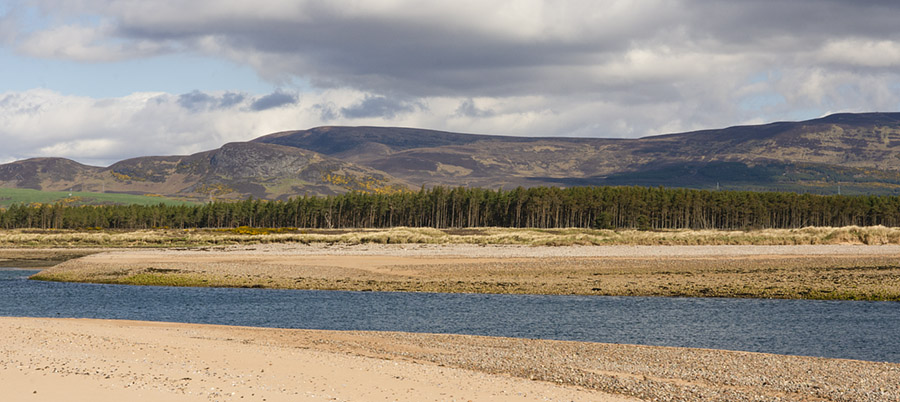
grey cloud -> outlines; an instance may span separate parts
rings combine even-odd
[[[0,119],[6,114],[19,114],[36,115],[40,113],[43,108],[44,103],[37,100],[27,99],[29,98],[18,93],[10,93],[8,94],[0,95],[0,110],[2,110],[6,113],[0,113]]]
[[[227,92],[220,96],[215,96],[196,90],[191,92],[184,94],[178,96],[177,103],[184,108],[195,112],[216,109],[227,109],[243,102],[247,97],[243,94],[231,92]]]
[[[156,7],[153,12],[121,19],[119,30],[127,37],[160,41],[179,40],[190,45],[192,39],[215,33],[218,46],[238,58],[254,54],[258,71],[272,79],[294,76],[305,77],[322,86],[351,87],[378,93],[398,92],[410,96],[508,96],[571,92],[602,93],[614,78],[594,75],[591,68],[628,57],[628,50],[666,48],[674,52],[695,51],[712,55],[764,53],[764,62],[787,58],[838,37],[897,37],[898,5],[888,2],[857,2],[830,0],[758,1],[685,0],[678,2],[633,2],[625,11],[609,8],[603,2],[575,1],[551,5],[542,19],[505,26],[498,9],[464,10],[444,15],[426,7],[418,18],[404,17],[400,8],[393,17],[375,12],[346,13],[318,2],[301,2],[303,15],[234,15],[209,13],[196,19],[162,18],[179,10],[173,5]],[[623,80],[636,81],[626,75]]]
[[[15,39],[21,29],[21,27],[16,18],[18,17],[14,11],[8,10],[4,13],[2,9],[0,9],[0,44],[6,44],[14,42]]]
[[[350,107],[341,108],[341,113],[344,118],[385,118],[390,119],[395,117],[399,114],[412,112],[417,109],[413,104],[381,96],[367,96],[364,100]]]
[[[251,109],[255,111],[261,111],[297,103],[298,98],[294,95],[278,91],[277,91],[267,95],[263,96],[254,101],[250,106]]]
[[[478,118],[490,117],[496,114],[493,110],[487,109],[482,109],[477,107],[472,99],[468,99],[463,101],[457,109],[455,114],[462,116]]]
[[[410,14],[403,2],[347,12],[340,5],[302,0],[289,7],[272,3],[268,14],[232,4],[222,8],[199,0],[187,19],[182,1],[162,0],[143,4],[140,13],[111,0],[86,2],[96,13],[110,13],[121,39],[165,44],[172,42],[203,52],[217,52],[238,62],[250,61],[263,76],[275,81],[299,76],[323,87],[350,87],[373,93],[397,93],[412,97],[435,96],[510,96],[579,93],[605,94],[609,86],[623,82],[641,84],[641,76],[603,74],[603,67],[633,57],[629,52],[666,50],[676,54],[690,52],[734,57],[731,65],[793,63],[797,53],[806,52],[837,38],[900,38],[896,25],[900,3],[885,1],[810,0],[783,1],[697,0],[632,2],[625,8],[588,0],[534,4],[535,10],[524,9],[522,21],[504,19],[505,11],[499,6],[483,5],[477,9],[463,5],[447,8],[429,4],[417,6],[418,13]],[[45,8],[67,7],[64,0],[42,0]]]
[[[189,93],[180,95],[178,98],[177,103],[184,108],[194,111],[203,110],[209,108],[212,103],[213,105],[216,101],[214,97],[205,93],[195,90]]]
[[[218,106],[221,108],[228,108],[235,105],[239,104],[244,101],[247,97],[243,94],[230,92],[227,92],[220,98]]]
[[[769,47],[782,45],[771,41],[783,40],[784,44],[797,43],[813,43],[837,37],[898,37],[895,21],[900,10],[900,3],[888,1],[808,0],[790,1],[768,0],[748,2],[743,1],[694,0],[686,3],[694,8],[691,17],[695,32],[707,34],[725,43],[768,42]]]
[[[335,104],[328,102],[330,103],[323,103],[317,104],[312,107],[314,111],[315,110],[319,112],[319,116],[322,121],[330,121],[334,120],[338,118],[338,114],[335,110]]]

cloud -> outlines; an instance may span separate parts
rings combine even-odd
[[[0,44],[9,44],[14,42],[16,37],[21,29],[20,23],[18,22],[16,13],[12,11],[0,9]]]
[[[184,108],[195,112],[208,110],[212,108],[217,109],[227,109],[240,104],[246,99],[246,95],[239,93],[227,92],[219,96],[215,96],[196,90],[191,92],[184,94],[178,96],[177,103]],[[251,107],[257,103],[254,102]]]
[[[41,148],[37,151],[42,155],[92,155],[108,153],[123,145],[118,141],[104,137],[99,139],[80,139],[71,141],[59,142],[54,143]]]
[[[286,93],[278,91],[261,97],[254,101],[250,106],[251,109],[255,111],[260,111],[295,104],[297,101],[297,96]]]
[[[872,40],[842,39],[830,42],[824,45],[820,53],[821,61],[828,63],[834,63],[857,67],[892,68],[900,67],[900,40]]]
[[[168,44],[149,40],[129,40],[123,41],[116,38],[110,26],[98,26],[63,25],[37,32],[27,36],[16,46],[20,52],[34,57],[63,59],[86,62],[103,62],[118,61],[162,54],[168,51]]]
[[[474,100],[470,99],[464,100],[456,110],[457,115],[476,118],[481,118],[494,116],[496,113],[489,109],[484,109],[477,107]]]
[[[36,57],[97,62],[145,58],[172,52],[203,56],[251,67],[262,77],[285,91],[261,95],[236,92],[189,92],[183,95],[155,94],[154,102],[134,103],[127,97],[113,99],[110,108],[121,112],[120,120],[115,125],[96,118],[95,125],[145,133],[152,138],[173,137],[173,149],[198,149],[199,144],[215,145],[215,141],[196,140],[190,145],[178,135],[238,138],[264,133],[266,128],[295,129],[321,124],[381,124],[415,126],[456,131],[527,135],[564,135],[630,137],[763,121],[810,118],[828,111],[897,110],[900,104],[900,32],[896,28],[900,3],[891,1],[810,0],[780,1],[664,0],[558,1],[524,0],[432,2],[405,0],[374,0],[362,2],[307,0],[287,1],[179,0],[32,0],[45,18],[45,25],[29,26],[14,12],[0,20],[0,33],[12,49]],[[82,127],[92,121],[56,106],[35,101],[38,93],[27,93],[30,103],[17,103],[17,109],[1,109],[19,119],[58,113]],[[65,98],[64,102],[91,116],[93,99]]]
[[[214,97],[199,91],[195,90],[190,93],[180,95],[177,102],[181,106],[187,109],[196,111],[207,109],[212,104],[217,103]]]
[[[362,101],[349,107],[342,108],[341,111],[342,116],[352,119],[379,117],[391,119],[400,114],[413,112],[417,107],[409,103],[381,96],[367,96]]]
[[[129,157],[152,155],[183,154],[215,148],[226,142],[244,139],[269,129],[262,117],[249,109],[249,102],[245,100],[230,108],[217,107],[224,100],[230,98],[227,93],[208,93],[196,92],[180,95],[161,93],[137,93],[122,97],[98,99],[60,94],[50,90],[36,89],[27,91],[0,93],[0,143],[6,144],[0,150],[0,159],[22,159],[30,157],[53,156],[70,158],[85,163],[104,165]]]
[[[251,105],[261,99],[227,92],[193,92],[178,95],[163,93],[136,93],[121,97],[97,99],[63,94],[42,89],[28,91],[0,93],[0,159],[5,161],[44,156],[65,157],[89,164],[103,165],[135,156],[188,154],[216,148],[228,142],[249,140],[269,133],[328,125],[372,125],[440,128],[451,131],[496,134],[527,135],[634,136],[667,124],[666,118],[673,111],[658,107],[636,110],[584,99],[547,99],[543,97],[517,97],[501,100],[477,99],[477,107],[492,110],[490,115],[466,115],[457,113],[460,105],[473,101],[467,98],[435,97],[412,103],[347,89],[339,89],[300,95],[296,102],[257,111]],[[241,98],[239,102],[221,108],[225,100]],[[598,118],[618,125],[597,125]]]
[[[246,99],[246,95],[239,93],[227,92],[219,98],[218,107],[223,108],[228,108],[237,105],[241,103]]]
[[[850,38],[877,43],[898,36],[894,23],[900,12],[900,3],[879,1],[798,0],[787,3],[768,1],[653,0],[596,2],[585,0],[554,2],[536,0],[485,2],[465,0],[450,3],[388,0],[347,3],[341,2],[261,0],[253,3],[209,0],[136,2],[128,0],[83,0],[75,6],[64,0],[38,0],[46,13],[66,15],[94,13],[103,21],[95,26],[63,25],[32,33],[23,43],[40,45],[20,49],[49,57],[95,60],[146,56],[169,49],[183,49],[251,65],[265,78],[275,81],[301,77],[323,88],[348,87],[375,93],[398,93],[407,96],[516,96],[571,92],[599,94],[621,83],[655,83],[664,78],[677,80],[683,66],[673,66],[672,75],[620,70],[625,66],[647,62],[679,62],[677,55],[687,54],[720,59],[709,68],[734,68],[739,73],[748,62],[751,68],[779,61],[793,62],[796,54]],[[619,74],[603,75],[603,71],[618,70]]]
[[[326,122],[334,120],[338,118],[338,114],[335,109],[336,109],[335,105],[330,102],[328,103],[322,103],[314,105],[313,109],[319,111],[319,116],[322,121]]]

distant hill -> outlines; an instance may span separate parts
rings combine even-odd
[[[265,199],[276,199],[306,194],[313,195],[338,194],[352,190],[375,191],[393,191],[409,188],[409,184],[374,169],[352,164],[311,151],[271,144],[245,142],[226,144],[218,149],[185,156],[139,157],[118,162],[106,168],[84,166],[65,159],[32,159],[0,165],[0,187],[21,188],[50,191],[82,191],[137,194],[156,194],[202,201],[214,199],[243,199],[250,196]]]
[[[900,194],[900,113],[833,114],[816,120],[755,125],[626,139],[526,137],[464,134],[409,128],[369,127],[323,127],[270,134],[248,142],[226,144],[218,149],[185,156],[143,157],[122,161],[105,168],[82,165],[62,158],[37,158],[0,165],[0,187],[143,194],[150,193],[201,200],[254,198],[275,199],[307,194],[328,195],[354,190],[387,192],[439,185],[513,188],[519,186],[632,185],[747,190],[782,190],[821,193],[849,193]]]
[[[156,196],[109,193],[76,192],[54,191],[43,191],[28,189],[22,189],[0,188],[0,207],[6,208],[14,204],[32,205],[37,204],[64,204],[73,206],[90,205],[155,205],[159,204],[174,205],[189,205],[194,203],[182,200],[174,200],[166,197]]]
[[[900,190],[900,113],[865,113],[861,114],[838,114],[804,122],[786,122],[655,136],[636,139],[543,138],[472,135],[422,130],[373,127],[322,127],[309,130],[278,133],[258,138],[255,142],[273,143],[311,150],[377,169],[409,182],[421,185],[482,186],[488,188],[545,185],[630,185],[758,190],[786,190],[824,193],[837,192],[840,185],[844,192],[897,194]]]

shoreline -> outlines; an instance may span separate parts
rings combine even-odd
[[[627,401],[650,400],[682,401],[703,400],[835,400],[876,401],[900,399],[900,364],[699,349],[451,335],[380,332],[296,330],[171,323],[83,319],[0,318],[0,379],[4,384],[4,395],[20,401],[36,397],[47,399],[55,390],[74,395],[76,400],[139,400],[170,401],[219,400],[368,400],[383,399],[407,401],[436,400],[519,400]]]
[[[215,287],[253,287],[287,289],[464,293],[559,294],[623,296],[717,297],[900,301],[900,245],[688,246],[572,246],[369,244],[269,244],[246,246],[231,246],[212,249],[127,249],[107,250],[66,261],[42,271],[32,278],[42,280],[144,285]]]
[[[827,400],[869,401],[900,400],[900,364],[716,350],[455,335],[381,332],[290,330],[156,322],[0,317],[0,382],[15,384],[14,395],[42,399],[184,401],[207,400],[371,400],[370,395],[401,401],[450,400],[692,401],[701,398],[714,401]],[[352,290],[441,291],[473,290],[477,293],[511,293],[574,294],[577,286],[603,286],[627,295],[672,296],[694,288],[696,296],[714,296],[699,291],[716,287],[726,296],[749,297],[775,282],[783,285],[768,296],[816,296],[808,292],[852,284],[862,296],[876,291],[900,293],[900,245],[704,246],[575,246],[364,244],[266,244],[193,249],[93,249],[40,272],[61,279],[89,282],[195,286],[248,286]],[[84,399],[52,394],[59,387],[82,392]],[[73,256],[68,249],[49,252],[50,256]],[[28,250],[24,252],[40,262],[42,250]],[[23,250],[0,249],[0,259]],[[659,286],[668,286],[670,294],[659,292]]]

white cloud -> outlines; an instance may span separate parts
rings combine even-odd
[[[896,111],[900,105],[900,87],[895,83],[900,82],[900,75],[894,71],[874,72],[863,74],[842,70],[831,70],[820,67],[798,68],[783,71],[780,77],[773,84],[775,91],[785,97],[790,108],[829,111],[862,112],[871,111]]]
[[[105,138],[99,139],[81,139],[72,141],[60,142],[56,142],[41,148],[38,151],[40,155],[79,155],[80,158],[91,159],[104,156],[116,151],[117,149],[122,147],[121,141]]]
[[[823,62],[830,63],[836,63],[851,66],[885,68],[900,67],[900,41],[884,40],[841,39],[827,43],[820,52],[820,57]]]
[[[66,157],[83,163],[106,165],[125,158],[149,155],[188,154],[216,148],[228,142],[249,140],[272,132],[309,128],[322,125],[373,125],[423,127],[462,132],[511,135],[630,136],[651,134],[668,122],[668,117],[680,110],[668,110],[672,106],[651,106],[642,110],[631,109],[607,102],[581,99],[559,99],[537,96],[506,98],[481,98],[435,97],[422,99],[415,104],[349,89],[337,89],[316,93],[300,94],[294,103],[260,110],[252,105],[268,95],[194,92],[180,95],[163,93],[136,93],[125,97],[101,99],[64,95],[47,90],[0,93],[0,143],[6,144],[0,151],[0,161],[43,156]],[[490,110],[489,114],[462,114],[459,107],[470,101],[480,110]],[[336,113],[331,116],[322,116],[323,105]]]

